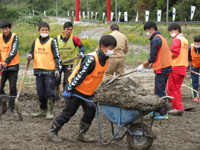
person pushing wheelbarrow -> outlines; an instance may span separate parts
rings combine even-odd
[[[88,130],[91,125],[91,123],[95,116],[95,106],[88,102],[82,100],[82,99],[72,96],[71,95],[71,94],[75,94],[85,98],[88,99],[92,99],[94,96],[94,92],[101,82],[104,76],[105,72],[107,68],[109,56],[111,56],[112,55],[117,44],[116,40],[113,36],[109,35],[105,35],[100,38],[99,45],[100,49],[96,52],[90,53],[85,56],[73,72],[68,79],[68,82],[65,87],[65,91],[64,91],[63,95],[65,98],[65,106],[62,111],[54,120],[49,133],[49,136],[51,140],[57,142],[61,141],[58,136],[58,132],[62,127],[63,125],[69,121],[71,117],[73,117],[80,105],[82,105],[84,113],[79,125],[79,131],[77,139],[78,140],[85,142],[94,142],[94,139],[90,138],[87,138],[85,134]]]

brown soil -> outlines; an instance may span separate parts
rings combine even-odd
[[[125,138],[119,142],[113,142],[109,145],[102,145],[99,141],[97,122],[96,117],[94,120],[91,127],[87,133],[87,135],[96,139],[96,143],[85,143],[77,141],[76,138],[78,129],[78,125],[83,113],[81,107],[77,112],[73,118],[66,124],[62,128],[59,133],[59,135],[64,142],[59,143],[55,143],[50,141],[47,137],[50,127],[52,123],[52,120],[46,120],[44,117],[36,118],[31,117],[31,114],[37,112],[38,108],[35,84],[29,87],[24,84],[23,91],[20,97],[19,103],[20,102],[24,121],[19,121],[19,120],[16,114],[10,116],[7,112],[0,120],[0,150],[25,150],[23,149],[31,150],[40,150],[44,149],[49,150],[53,150],[57,149],[64,150],[68,149],[73,150],[81,149],[86,150],[99,150],[103,149],[110,150],[114,150],[129,149],[128,145]],[[195,107],[196,109],[189,111],[184,112],[183,116],[175,116],[169,115],[169,120],[155,120],[152,129],[153,133],[157,135],[157,137],[154,141],[150,149],[151,150],[196,150],[200,148],[199,136],[200,134],[200,112],[198,103],[192,102],[191,97],[190,90],[184,87],[182,88],[183,102],[185,108],[191,107]],[[139,73],[131,74],[130,77],[134,78],[144,89],[153,93],[154,77],[152,71],[144,71],[144,73]],[[100,117],[101,129],[102,136],[105,141],[110,139],[111,135],[110,123],[106,120],[104,116],[100,113]],[[61,112],[64,105],[61,101],[57,101],[54,108],[54,115],[57,116]],[[190,83],[190,78],[186,77],[184,81],[186,85]],[[150,125],[150,120],[144,120],[144,124]],[[120,133],[121,136],[124,132],[124,129]],[[115,124],[115,130],[117,127]]]

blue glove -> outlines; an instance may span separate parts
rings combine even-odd
[[[84,56],[83,52],[80,52],[79,57],[80,55],[82,59]]]
[[[71,93],[69,93],[65,91],[64,90],[63,97],[71,97]]]

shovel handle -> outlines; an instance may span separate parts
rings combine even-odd
[[[81,58],[79,56],[74,58],[72,58],[61,62],[64,63],[74,60],[75,59]]]

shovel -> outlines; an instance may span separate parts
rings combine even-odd
[[[18,100],[20,94],[24,81],[27,71],[30,61],[30,58],[27,63],[25,71],[23,75],[19,90],[19,91],[16,98],[15,99],[15,108],[16,108],[19,119],[22,121],[23,119],[21,112],[21,111]]]
[[[74,60],[75,59],[81,58],[79,56],[74,58],[72,58],[61,62],[64,63]]]
[[[183,84],[183,85],[181,86],[186,87],[192,90],[197,93],[197,97],[199,97],[198,91],[195,90],[191,88],[190,87]],[[190,111],[196,108],[194,107],[187,107],[189,108],[184,108],[185,111]]]
[[[119,75],[114,77],[107,82],[106,85],[107,85],[113,82],[114,80],[119,79],[124,76],[132,73],[137,71],[137,69],[132,71],[131,71],[124,74]]]

